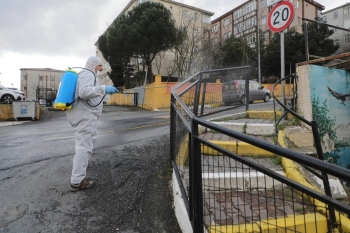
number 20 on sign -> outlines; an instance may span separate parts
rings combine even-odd
[[[291,2],[287,1],[282,1],[273,7],[268,16],[268,26],[271,31],[276,32],[280,32],[287,28],[293,20],[295,11],[294,10],[294,6]]]

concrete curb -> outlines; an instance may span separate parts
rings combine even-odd
[[[19,125],[25,122],[28,122],[26,121],[11,121],[9,122],[0,122],[0,127],[4,127],[9,126]]]

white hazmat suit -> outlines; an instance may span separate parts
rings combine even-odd
[[[97,66],[102,65],[101,59],[95,56],[91,56],[86,63],[85,68],[90,70],[83,70],[79,72],[75,94],[75,101],[71,110],[67,110],[67,118],[69,122],[75,130],[75,155],[73,161],[73,167],[71,177],[71,184],[79,184],[85,177],[88,164],[89,155],[92,151],[94,142],[97,138],[97,122],[102,112],[103,104],[99,104],[104,96],[105,92],[105,86],[100,84],[95,72]]]

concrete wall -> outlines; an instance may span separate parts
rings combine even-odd
[[[343,70],[313,65],[305,65],[297,68],[298,78],[298,95],[297,106],[302,116],[309,121],[313,120],[317,122],[321,141],[325,158],[329,161],[350,169],[350,87],[350,73]]]

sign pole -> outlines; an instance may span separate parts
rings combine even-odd
[[[291,2],[287,1],[282,1],[278,3],[277,3],[271,10],[268,16],[268,27],[271,31],[276,32],[280,32],[281,60],[281,79],[285,79],[285,60],[284,37],[284,31],[291,23],[294,17],[295,12],[294,10],[294,6]],[[285,81],[281,81],[281,85],[282,103],[285,104]],[[274,3],[275,0],[270,0],[271,3]],[[282,107],[282,115],[284,114],[284,110]]]
[[[285,77],[285,61],[284,38],[284,32],[283,30],[280,34],[280,38],[281,56],[281,79],[284,79]],[[281,85],[282,103],[285,104],[285,81],[282,81]],[[282,116],[284,113],[284,108],[282,108]]]

